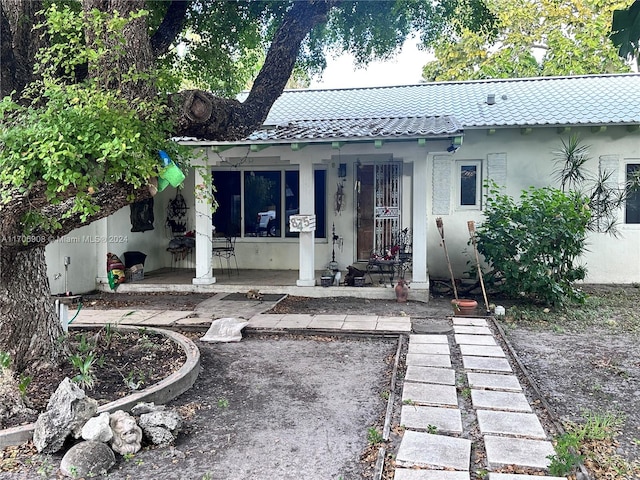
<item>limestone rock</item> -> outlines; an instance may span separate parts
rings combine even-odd
[[[166,406],[162,405],[157,405],[153,402],[142,402],[135,405],[131,410],[131,414],[136,417],[146,413],[157,411],[162,411],[166,409]]]
[[[82,428],[81,435],[82,439],[87,441],[108,442],[112,439],[113,435],[110,425],[110,416],[108,412],[104,412],[96,417],[89,419]]]
[[[110,426],[113,433],[113,437],[111,441],[111,448],[117,453],[124,455],[137,453],[141,448],[142,430],[137,424],[135,418],[128,413],[121,410],[118,410],[110,415]]]
[[[114,465],[116,461],[114,452],[105,443],[93,441],[83,441],[70,448],[61,460],[60,470],[63,475],[74,478],[85,478],[94,476],[104,474]]]
[[[177,412],[168,410],[160,411],[147,413],[140,416],[139,423],[145,436],[152,443],[156,445],[167,445],[172,443],[176,440],[178,432],[182,426],[182,420]]]
[[[46,411],[39,415],[34,427],[33,442],[38,452],[45,453],[54,453],[62,447],[66,438],[72,433],[78,439],[81,429],[86,421],[95,415],[98,405],[96,401],[86,396],[83,390],[73,383],[69,378],[65,378],[60,384],[50,399]]]

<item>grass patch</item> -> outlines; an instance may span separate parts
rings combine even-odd
[[[640,317],[637,313],[637,306],[640,301],[640,287],[628,285],[591,285],[582,287],[587,296],[583,304],[554,308],[522,302],[514,302],[508,307],[504,321],[508,328],[509,323],[514,323],[536,329],[564,332],[580,332],[587,327],[600,329],[612,333],[640,333]]]

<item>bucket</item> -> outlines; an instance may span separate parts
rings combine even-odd
[[[167,168],[160,174],[160,178],[166,180],[172,187],[177,187],[184,181],[185,177],[184,173],[181,171],[175,163],[171,162]]]
[[[161,177],[158,178],[158,182],[157,191],[159,192],[163,191],[171,183],[165,179]]]

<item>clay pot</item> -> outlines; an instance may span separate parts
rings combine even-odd
[[[477,305],[478,305],[477,301],[470,299],[453,299],[451,302],[453,307],[454,315],[459,316],[471,316],[476,314]]]
[[[404,303],[407,301],[409,288],[407,284],[403,279],[399,279],[395,289],[396,298],[398,303]]]

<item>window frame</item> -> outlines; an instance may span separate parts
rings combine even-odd
[[[456,210],[482,210],[482,180],[483,176],[482,167],[482,160],[477,159],[475,160],[455,160],[455,178],[456,186],[455,190],[456,200],[455,199]],[[475,203],[472,205],[462,205],[462,198],[463,189],[462,182],[462,168],[472,166],[476,168],[476,182]]]
[[[299,168],[296,166],[264,166],[238,169],[240,188],[240,231],[237,232],[237,238],[246,241],[278,241],[283,242],[298,241],[299,235],[288,233],[288,226],[285,225],[287,213],[286,190],[287,172],[296,172],[299,176]],[[279,172],[280,191],[279,194],[280,202],[279,209],[276,213],[276,218],[280,220],[278,225],[279,235],[275,236],[257,236],[247,235],[253,233],[247,231],[245,217],[246,212],[245,208],[246,196],[245,188],[246,184],[245,178],[252,172]],[[326,228],[328,207],[327,206],[327,178],[328,174],[327,169],[320,165],[313,168],[314,179],[318,171],[324,172],[324,191],[322,195],[317,191],[318,185],[314,180],[314,198],[316,205],[319,195],[323,197],[324,207],[319,210],[325,214],[324,222],[320,222],[324,227],[324,235],[320,236],[315,235],[317,239],[326,240],[329,235]],[[227,169],[219,169],[215,167],[211,169],[215,184],[216,174],[227,171]],[[298,193],[298,206],[300,201],[299,191]],[[318,210],[317,205],[316,206],[316,213]]]
[[[628,193],[624,192],[626,196],[623,208],[623,214],[624,220],[623,225],[633,228],[640,228],[640,191],[636,191],[634,197],[635,205],[639,213],[636,214],[638,218],[636,222],[628,222],[629,198]],[[635,166],[637,171],[640,175],[640,158],[634,158],[624,160],[624,187],[626,191],[629,175],[629,166]]]

